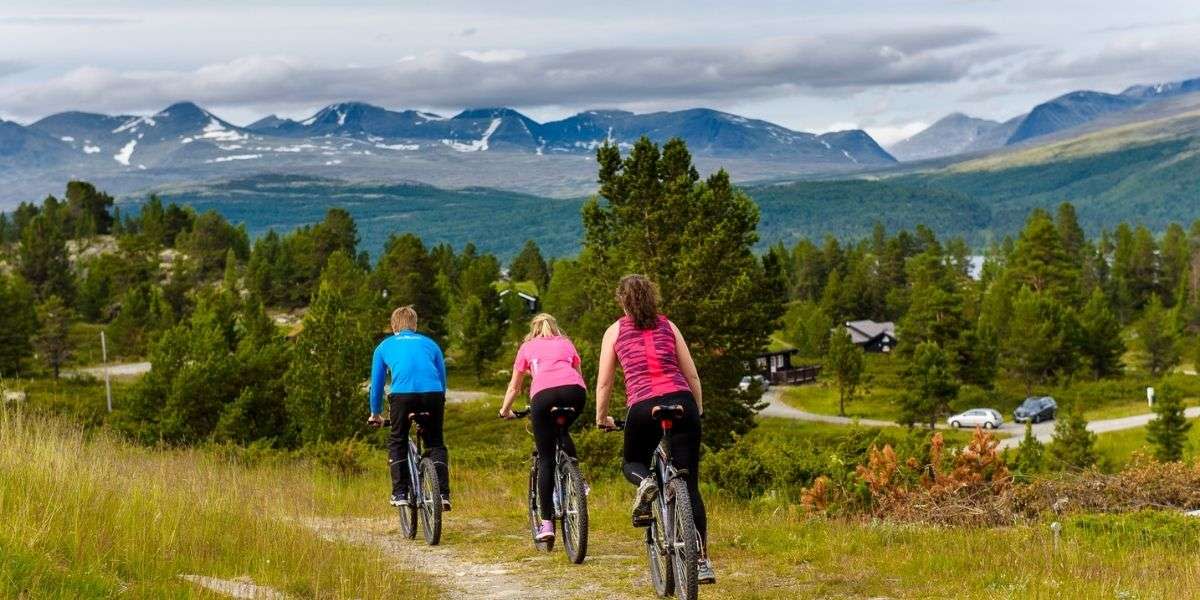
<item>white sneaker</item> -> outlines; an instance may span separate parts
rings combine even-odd
[[[652,476],[643,478],[639,486],[635,495],[635,499],[632,511],[633,515],[633,522],[634,526],[644,526],[649,524],[653,520],[652,511],[652,503],[656,498],[658,494],[658,487],[657,483]]]

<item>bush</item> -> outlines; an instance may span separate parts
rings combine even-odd
[[[605,478],[621,474],[623,465],[623,437],[617,433],[606,433],[594,427],[583,427],[582,430],[573,433],[573,437],[580,462],[585,466],[589,477],[598,478]]]
[[[336,442],[323,442],[311,444],[304,447],[302,455],[317,465],[343,477],[350,477],[360,475],[366,472],[367,468],[366,464],[375,454],[375,450],[368,444],[358,439],[347,439]]]

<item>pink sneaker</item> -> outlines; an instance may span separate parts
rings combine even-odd
[[[552,540],[555,536],[555,525],[553,521],[549,520],[542,520],[542,521],[535,539],[536,541],[541,542]]]

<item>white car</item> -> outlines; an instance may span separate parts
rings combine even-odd
[[[770,382],[760,375],[756,375],[752,376],[744,376],[741,380],[738,386],[739,391],[744,392],[748,391],[752,384],[757,384],[763,392],[767,391],[770,387]]]
[[[957,428],[968,427],[982,427],[986,429],[992,429],[999,428],[1003,423],[1002,415],[998,411],[991,409],[971,409],[959,414],[951,416],[946,420],[951,427]]]

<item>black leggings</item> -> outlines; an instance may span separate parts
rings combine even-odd
[[[685,411],[683,417],[673,424],[671,439],[671,449],[672,461],[677,469],[687,469],[686,480],[694,521],[703,542],[707,539],[707,521],[705,507],[698,488],[701,435],[701,422],[695,399],[690,392],[676,392],[636,403],[628,410],[624,438],[624,474],[631,483],[638,486],[644,478],[651,476],[649,465],[662,436],[660,422],[650,416],[652,409],[657,406],[682,405]]]
[[[424,418],[422,426],[422,439],[425,455],[433,460],[437,466],[441,487],[440,494],[449,499],[448,455],[443,439],[443,426],[445,399],[445,392],[395,393],[389,396],[391,429],[388,443],[389,463],[392,482],[393,496],[406,496],[410,487],[407,442],[411,423],[407,417],[409,413],[428,412],[429,416]]]
[[[551,520],[553,516],[553,503],[552,499],[557,462],[556,442],[557,438],[557,430],[556,415],[551,415],[551,407],[567,407],[575,409],[575,413],[566,415],[565,427],[569,427],[582,412],[586,401],[586,389],[578,385],[566,385],[540,390],[531,400],[531,420],[537,454],[539,511],[542,520]],[[568,431],[564,437],[564,450],[570,457],[576,457],[576,450]]]

